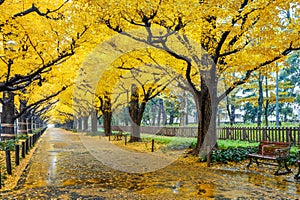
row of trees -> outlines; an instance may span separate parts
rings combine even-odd
[[[82,68],[81,83],[88,77],[93,80],[95,76],[98,82],[88,81],[80,86],[84,88],[91,88],[98,100],[93,101],[92,97],[84,98],[92,104],[96,104],[104,117],[104,126],[108,135],[111,115],[114,106],[126,104],[130,114],[132,127],[131,140],[138,140],[140,126],[146,103],[166,91],[168,97],[168,91],[180,87],[192,94],[196,103],[198,112],[198,138],[196,147],[193,153],[198,154],[203,144],[214,147],[216,139],[215,134],[217,110],[218,104],[235,89],[249,82],[254,74],[267,67],[272,71],[276,70],[275,63],[285,62],[286,57],[293,51],[299,50],[299,31],[296,24],[300,19],[290,17],[292,12],[295,17],[299,11],[299,5],[292,1],[252,1],[244,0],[239,3],[235,1],[223,1],[167,2],[163,1],[139,2],[117,1],[108,1],[97,5],[99,22],[105,24],[107,28],[119,34],[99,46]],[[79,99],[87,95],[77,94]],[[90,67],[102,73],[95,73]],[[97,61],[92,61],[93,57],[97,57]]]
[[[80,1],[57,1],[52,3],[40,1],[29,5],[27,1],[2,2],[0,7],[5,15],[1,16],[1,32],[5,44],[10,41],[15,41],[18,45],[18,50],[11,55],[6,54],[2,56],[0,88],[2,92],[13,94],[4,96],[15,100],[17,94],[25,98],[27,107],[32,108],[31,104],[39,105],[37,110],[46,110],[42,117],[52,122],[73,122],[92,114],[94,123],[97,115],[102,115],[106,134],[110,134],[110,127],[113,111],[126,108],[129,112],[132,128],[131,141],[139,141],[139,129],[147,103],[160,96],[172,101],[172,94],[177,94],[183,91],[190,93],[194,99],[198,113],[198,141],[193,153],[198,154],[202,145],[214,147],[216,140],[215,133],[218,104],[235,89],[250,81],[254,73],[269,65],[270,72],[275,70],[273,63],[284,62],[290,53],[300,48],[298,18],[289,16],[298,16],[299,6],[294,0],[258,1],[243,0],[199,1],[167,1],[157,0],[142,2],[124,0],[116,1],[78,0]],[[11,124],[12,120],[4,119],[3,123]],[[10,110],[16,107],[17,103],[11,103]],[[74,87],[71,80],[77,75]],[[9,105],[3,100],[3,108]],[[9,111],[4,111],[7,118]]]
[[[0,6],[1,17],[0,18],[0,88],[1,95],[0,102],[3,108],[1,118],[2,131],[1,136],[2,139],[13,139],[15,136],[15,130],[14,125],[17,119],[20,125],[21,132],[26,134],[26,121],[33,120],[43,122],[47,120],[43,115],[54,106],[58,102],[57,96],[71,86],[74,77],[68,73],[68,70],[76,69],[76,66],[72,66],[68,60],[78,49],[81,41],[88,28],[88,24],[77,23],[81,20],[79,16],[75,17],[76,14],[85,8],[68,1],[56,1],[51,3],[47,1],[32,2],[15,0],[17,1],[1,1]]]
[[[243,87],[237,90],[226,97],[226,109],[230,120],[230,124],[235,124],[235,116],[236,110],[243,111],[244,113],[243,118],[243,122],[247,123],[256,123],[259,127],[263,121],[267,127],[269,124],[269,120],[273,115],[273,122],[276,115],[276,99],[278,99],[278,109],[279,119],[281,122],[292,121],[297,121],[299,118],[297,111],[300,105],[299,96],[299,52],[291,54],[287,61],[288,66],[281,66],[277,63],[277,72],[269,73],[268,67],[264,68],[253,75],[254,79]],[[277,84],[279,88],[275,88]],[[278,94],[275,93],[278,89]]]

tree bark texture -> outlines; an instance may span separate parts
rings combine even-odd
[[[14,100],[14,96],[13,92],[9,91],[5,91],[4,93],[3,91],[3,100],[1,120],[2,131],[1,135],[2,139],[6,140],[15,139],[14,118],[15,111]]]

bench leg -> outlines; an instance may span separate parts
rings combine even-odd
[[[248,169],[251,165],[253,161],[252,162],[252,157],[250,157],[250,160],[248,165],[247,166]]]
[[[256,161],[257,166],[259,166],[258,158],[255,158],[255,163]]]
[[[259,163],[257,158],[250,157],[250,160],[248,165],[246,166],[249,167],[250,167],[253,162],[253,159],[255,159],[255,163],[256,163],[258,167],[259,165]]]
[[[275,175],[281,175],[286,174],[291,172],[291,169],[288,168],[286,160],[278,160],[278,168],[276,172],[275,171]],[[280,172],[280,171],[284,166],[285,170],[284,172]]]

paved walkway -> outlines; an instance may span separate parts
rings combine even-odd
[[[60,129],[48,129],[39,141],[38,146],[30,162],[28,170],[23,176],[15,190],[0,194],[0,199],[194,199],[213,198],[217,199],[232,198],[262,198],[266,199],[283,198],[296,199],[300,194],[300,186],[295,182],[272,176],[261,176],[238,172],[230,171],[218,171],[204,168],[198,163],[192,165],[179,159],[175,159],[177,155],[165,157],[163,154],[142,154],[123,151],[108,142],[108,141],[99,137],[88,137],[78,133],[73,133]]]

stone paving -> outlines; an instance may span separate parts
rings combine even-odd
[[[130,152],[125,152],[113,146],[105,139],[97,136],[93,137],[85,136],[81,133],[73,133],[60,129],[48,129],[41,138],[26,171],[21,178],[15,189],[0,194],[0,199],[240,199],[282,199],[295,199],[300,196],[300,184],[293,180],[269,175],[252,174],[227,170],[215,170],[206,168],[197,163],[193,165],[187,163],[181,159],[176,160],[178,154],[173,157],[156,154],[141,154]]]

